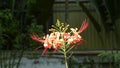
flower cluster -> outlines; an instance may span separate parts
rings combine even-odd
[[[69,33],[68,30],[69,25],[65,25],[64,23],[61,23],[58,19],[56,25],[51,27],[54,27],[50,29],[51,33],[46,35],[47,36],[45,36],[41,38],[36,34],[32,34],[31,37],[32,39],[37,41],[41,43],[43,43],[44,48],[45,48],[42,53],[43,56],[44,52],[45,54],[47,50],[52,48],[53,49],[55,50],[53,51],[60,50],[64,50],[66,48],[67,49],[71,48],[71,47],[76,45],[80,45],[80,44],[82,41],[83,40],[80,34],[82,32],[88,27],[88,23],[86,19],[83,21],[83,23],[80,29],[79,30],[76,28],[70,28]],[[38,46],[37,50],[39,48]]]

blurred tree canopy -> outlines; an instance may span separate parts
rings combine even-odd
[[[36,33],[40,36],[41,36],[46,32],[46,28],[49,23],[50,16],[52,16],[52,9],[54,1],[55,0],[0,0],[0,10],[1,8],[0,13],[0,41],[1,39],[0,45],[0,49],[21,49],[25,48],[30,49],[30,47],[33,47],[34,48],[37,43],[36,43],[32,41],[31,40],[29,36],[32,33]]]
[[[46,28],[47,24],[47,23],[50,18],[52,15],[53,11],[52,11],[54,0],[28,0],[27,3],[27,5],[28,13],[34,15],[34,16],[36,19],[38,24],[44,25],[44,30],[46,31],[45,27],[46,29],[47,27]]]

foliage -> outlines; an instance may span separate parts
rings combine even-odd
[[[100,53],[98,56],[102,59],[105,60],[114,61],[111,59],[113,59],[117,62],[119,62],[120,60],[120,53],[116,53],[115,51],[115,53],[109,52],[102,52],[104,53]]]
[[[52,13],[53,13],[52,9],[54,2],[54,0],[27,0],[27,4],[26,2],[27,6],[27,12],[29,15],[33,15],[36,19],[37,20],[37,24],[42,25],[43,25],[43,28],[44,32],[47,32],[47,26],[45,25],[51,25],[47,22],[51,19],[49,18],[52,18]]]
[[[2,38],[1,38],[1,41],[3,45],[8,45],[9,46],[9,44],[12,44],[13,43],[12,38],[14,38],[13,35],[18,33],[17,30],[19,30],[19,28],[18,28],[18,21],[15,20],[13,20],[13,16],[11,12],[9,9],[3,10],[3,11],[2,10],[0,11],[0,22],[1,22],[1,36]],[[9,44],[7,44],[8,42]],[[6,46],[6,47],[8,47]]]
[[[31,48],[28,49],[31,49],[36,48],[38,45],[38,43],[34,42],[29,38],[29,34],[34,33],[38,34],[40,37],[44,35],[43,30],[43,26],[41,25],[37,25],[35,22],[35,20],[31,25],[27,27],[28,31],[27,35],[28,34],[26,37],[29,41],[29,44]]]
[[[0,13],[0,41],[1,39],[0,45],[0,49],[20,49],[27,48],[28,50],[28,46],[25,45],[31,45],[34,43],[30,43],[32,42],[30,38],[28,37],[30,33],[37,32],[35,33],[39,32],[38,35],[40,36],[44,34],[43,31],[43,25],[38,25],[38,21],[36,21],[36,19],[35,15],[30,14],[28,13],[32,12],[27,10],[32,10],[34,8],[31,8],[27,7],[28,8],[26,9],[25,10],[26,6],[25,8],[24,4],[26,4],[27,2],[27,6],[28,6],[32,6],[32,4],[30,3],[34,3],[32,2],[36,3],[36,0],[27,0],[31,2],[29,2],[24,1],[10,0],[12,1],[6,0],[8,1],[4,1],[5,5],[7,4],[7,6],[4,6],[4,4],[1,4],[0,7],[1,7],[0,10],[1,8]],[[17,6],[16,4],[19,2],[19,3]],[[0,3],[2,3],[1,0]],[[36,43],[34,42],[35,45]],[[39,11],[38,9],[37,11]],[[28,4],[29,3],[29,5]]]
[[[5,49],[20,49],[26,47],[21,45],[29,45],[30,40],[28,39],[30,38],[25,37],[29,35],[29,33],[36,32],[40,31],[38,32],[40,32],[39,35],[43,35],[43,30],[42,32],[43,28],[42,25],[38,25],[34,24],[37,22],[34,21],[30,24],[32,25],[26,25],[24,29],[20,25],[21,20],[16,19],[12,13],[10,9],[5,9],[7,10],[1,10],[0,13],[0,40],[1,40],[0,44],[0,48]]]
[[[109,62],[111,66],[112,64],[113,66],[114,67],[119,67],[120,65],[119,66],[120,62],[120,53],[118,52],[105,52],[101,53],[98,55],[102,61],[103,62]]]

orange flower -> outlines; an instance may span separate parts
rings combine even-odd
[[[79,34],[82,32],[88,27],[88,23],[86,19],[83,21],[83,23],[81,27],[79,30],[77,28],[74,29],[72,27],[71,30],[73,34],[73,36],[71,37],[73,41],[72,41],[72,44],[78,44],[81,43],[83,39],[82,38]],[[78,30],[78,31],[77,30]]]
[[[48,33],[45,37],[44,35],[44,38],[39,38],[37,34],[32,34],[31,37],[32,39],[41,43],[43,43],[44,48],[45,48],[42,53],[42,55],[46,53],[47,50],[52,48],[53,49],[56,51],[56,50],[61,49],[62,49],[63,46],[71,47],[68,45],[75,45],[73,44],[80,45],[80,43],[81,43],[83,39],[82,38],[79,34],[85,30],[88,26],[88,23],[86,19],[83,21],[83,23],[80,29],[78,30],[76,27],[75,29],[73,28],[69,29],[72,31],[70,32],[66,32],[62,31],[64,32],[58,32],[60,31],[53,32],[48,35]],[[60,23],[56,25],[59,25],[57,27],[61,26],[60,25]],[[63,25],[64,24],[61,25],[64,29]],[[37,48],[38,49],[40,46]],[[68,49],[67,47],[66,49]]]
[[[69,39],[70,37],[70,33],[63,33],[63,36],[65,40]]]

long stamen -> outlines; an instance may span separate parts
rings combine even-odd
[[[47,51],[48,48],[45,48],[42,53],[43,56]]]
[[[43,47],[44,46],[40,46],[36,48],[34,49],[37,50]]]
[[[40,39],[37,34],[32,34],[30,37],[34,40],[39,42],[44,43],[44,41],[41,37]]]
[[[83,23],[79,31],[77,32],[79,33],[83,32],[88,26],[89,25],[87,20],[86,18],[83,22]]]

